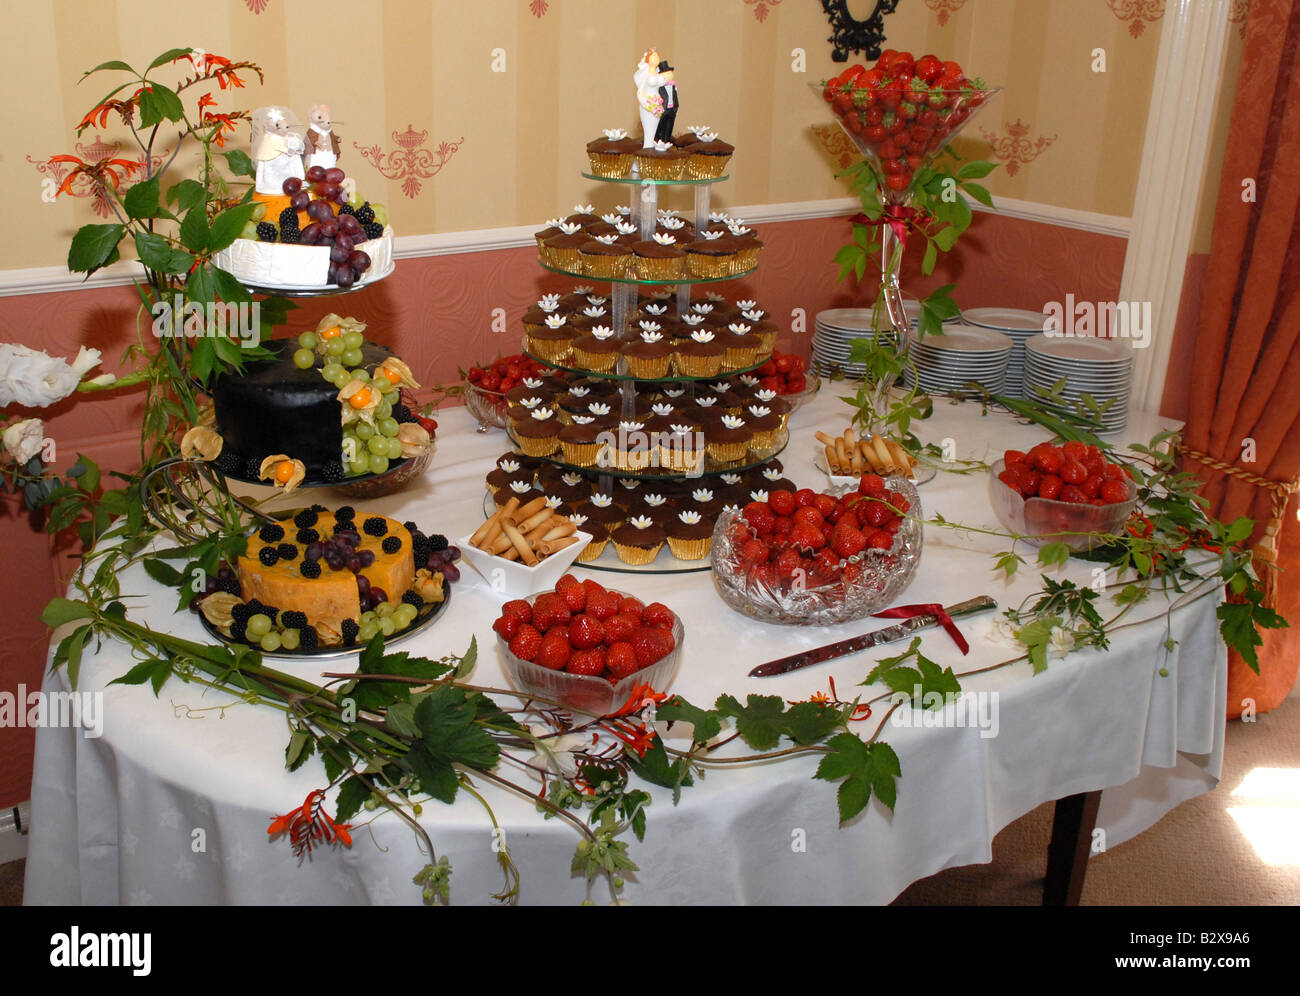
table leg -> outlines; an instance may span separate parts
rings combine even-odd
[[[1102,791],[1098,790],[1056,800],[1052,835],[1048,850],[1048,861],[1042,906],[1078,906],[1080,899]]]

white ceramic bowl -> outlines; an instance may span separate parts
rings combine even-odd
[[[517,560],[507,560],[469,545],[470,535],[456,541],[464,559],[483,577],[493,591],[507,598],[522,597],[552,589],[593,538],[591,534],[576,531],[579,541],[540,561],[537,565],[530,567]]]

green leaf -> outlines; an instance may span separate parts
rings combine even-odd
[[[1068,545],[1063,542],[1050,542],[1039,548],[1037,559],[1041,566],[1064,565],[1068,563],[1071,551]]]
[[[988,175],[996,168],[996,164],[988,161],[967,161],[957,171],[956,176],[961,179],[980,179]]]
[[[210,231],[207,248],[215,253],[229,246],[234,241],[251,218],[257,204],[251,203],[238,205],[220,213],[213,220]]]
[[[159,178],[155,176],[129,187],[123,199],[123,206],[128,216],[133,219],[142,219],[163,216],[171,217],[161,206],[159,200]]]
[[[340,823],[345,822],[358,812],[371,795],[371,790],[359,776],[354,775],[341,785],[338,796],[338,806],[335,820]]]
[[[744,707],[732,696],[724,694],[717,699],[715,708],[725,716],[735,717],[737,731],[749,746],[758,751],[770,750],[776,746],[784,729],[783,715],[784,703],[780,696],[763,696],[750,694]]]
[[[196,203],[189,209],[181,223],[179,233],[182,243],[191,251],[197,253],[208,250],[210,238],[205,205],[201,201]]]
[[[231,172],[237,176],[243,176],[254,177],[256,173],[255,165],[249,156],[241,150],[237,149],[222,153],[226,159]]]
[[[965,192],[978,201],[991,209],[995,207],[991,193],[983,186],[976,183],[963,183],[962,188]]]
[[[46,606],[41,614],[41,620],[53,630],[65,624],[76,620],[93,618],[94,614],[93,609],[86,603],[61,597],[54,597]]]
[[[55,670],[60,666],[66,666],[71,685],[76,688],[83,649],[91,632],[91,624],[84,624],[75,629],[59,643],[53,658],[51,670]]]
[[[385,715],[386,725],[397,734],[409,737],[420,737],[420,729],[415,720],[415,706],[408,702],[395,702],[387,708]]]
[[[290,771],[295,771],[315,752],[315,743],[313,737],[308,731],[300,729],[293,732],[285,751],[286,768]]]
[[[184,116],[184,107],[176,92],[164,85],[151,81],[141,97],[140,105],[142,126],[150,126],[164,119],[171,121],[180,121]]]
[[[188,47],[183,48],[173,48],[163,53],[154,59],[146,70],[146,74],[150,71],[160,66],[190,54],[193,50]]]
[[[142,566],[149,577],[161,584],[170,587],[178,587],[185,579],[182,573],[161,559],[147,558],[142,561]]]
[[[166,199],[169,204],[174,204],[177,211],[183,213],[187,212],[196,206],[206,204],[206,191],[202,184],[191,178],[181,180],[166,191]]]
[[[184,251],[172,248],[163,236],[147,232],[137,232],[134,237],[135,246],[141,262],[150,269],[167,274],[184,274],[194,265],[194,257]]]
[[[83,74],[83,78],[97,72],[110,69],[124,71],[134,73],[134,69],[125,62],[118,60],[112,60],[100,64]]]
[[[458,680],[466,677],[473,671],[477,661],[477,655],[478,651],[476,637],[472,636],[470,645],[460,662],[455,668],[454,678]]]
[[[419,745],[408,753],[407,760],[420,783],[420,788],[431,796],[447,804],[453,803],[459,787],[459,779],[454,769],[444,760],[434,756],[425,745]]]
[[[922,260],[921,269],[923,275],[930,275],[933,271],[937,263],[937,247],[933,241],[927,240],[926,246]]]
[[[68,254],[67,266],[70,271],[91,274],[117,258],[118,244],[125,234],[125,226],[118,224],[105,224],[103,225],[86,225],[79,229],[73,237]]]
[[[952,249],[961,233],[954,225],[950,224],[936,232],[933,240],[938,246],[942,250],[946,252]]]
[[[840,710],[824,704],[813,702],[801,702],[790,707],[786,714],[786,733],[797,745],[804,746],[821,741],[827,737],[836,729],[843,725],[843,716]]]
[[[883,803],[892,810],[896,801],[895,779],[901,775],[901,767],[897,755],[886,743],[878,742],[868,745],[854,734],[845,732],[834,737],[827,743],[831,751],[822,758],[814,778],[830,781],[846,780],[839,792],[840,823],[847,822],[864,809],[874,790]]]
[[[423,735],[424,747],[429,751],[430,757],[451,764],[459,764],[487,771],[496,764],[499,756],[499,745],[488,732],[474,723],[475,709],[468,703],[466,690],[453,685],[440,684],[415,709],[415,720]]]
[[[1251,535],[1255,525],[1254,520],[1246,517],[1239,517],[1226,527],[1224,539],[1227,544],[1233,544],[1240,543]]]
[[[721,732],[721,722],[719,713],[705,710],[690,703],[678,694],[658,705],[655,711],[656,719],[671,722],[689,722],[693,727],[693,742],[706,743]]]
[[[214,302],[215,296],[215,285],[212,269],[208,264],[202,264],[195,269],[193,273],[189,274],[186,284],[186,297],[188,301],[204,305]],[[206,337],[200,337],[195,341],[195,349],[200,341],[208,343],[210,349],[215,349],[215,344],[212,338]]]
[[[638,776],[647,782],[672,789],[674,805],[679,801],[681,788],[691,786],[693,781],[684,758],[677,758],[670,763],[668,754],[660,737],[656,732],[650,746],[642,757],[637,757],[634,752],[629,752],[627,759]]]

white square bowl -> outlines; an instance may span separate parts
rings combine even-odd
[[[578,530],[575,534],[579,541],[547,557],[531,568],[517,560],[508,560],[470,545],[470,536],[461,537],[456,543],[464,558],[484,579],[493,592],[509,598],[522,597],[552,589],[594,537],[592,535]]]

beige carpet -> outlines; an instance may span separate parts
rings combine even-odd
[[[1300,905],[1300,698],[1292,697],[1282,707],[1251,724],[1235,722],[1228,724],[1223,777],[1218,790],[1185,802],[1144,834],[1090,860],[1083,895],[1084,905]],[[992,863],[948,870],[914,884],[894,901],[899,905],[1039,905],[1052,819],[1051,803],[1015,821],[996,837]],[[24,861],[0,865],[0,906],[21,903]],[[1260,841],[1282,842],[1270,864],[1258,853],[1247,832]],[[1279,792],[1268,793],[1267,771],[1280,769],[1291,774]],[[1247,788],[1261,787],[1265,794],[1233,794],[1254,771]]]

